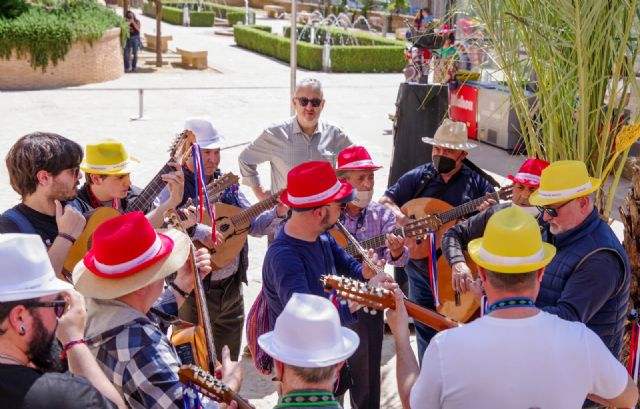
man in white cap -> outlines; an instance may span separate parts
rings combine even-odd
[[[615,357],[620,357],[628,311],[631,274],[629,262],[626,252],[610,226],[600,216],[594,204],[594,193],[602,183],[599,179],[590,177],[584,163],[579,161],[556,161],[542,171],[540,186],[530,197],[531,204],[538,206],[546,223],[543,233],[543,240],[556,246],[559,252],[547,268],[536,305],[545,311],[571,321],[581,321],[599,335]]]
[[[482,174],[463,163],[468,154],[467,150],[478,146],[467,139],[467,126],[463,123],[445,119],[432,138],[422,138],[423,142],[433,145],[432,162],[419,166],[403,175],[393,186],[389,187],[379,202],[389,207],[395,213],[399,226],[408,223],[408,218],[400,209],[405,203],[417,198],[433,198],[441,200],[455,207],[494,192],[494,187]],[[410,254],[410,259],[404,268],[408,277],[410,299],[425,307],[434,309],[434,297],[429,282],[428,254]],[[436,331],[420,323],[415,323],[418,343],[418,356],[422,357],[430,339]]]
[[[323,409],[342,407],[333,394],[334,386],[341,368],[358,347],[359,341],[358,335],[350,329],[341,326],[337,310],[333,304],[325,298],[309,294],[294,293],[277,319],[273,330],[264,334],[257,339],[260,347],[273,358],[276,378],[279,382],[279,403],[273,408],[302,408],[311,407]]]
[[[76,197],[76,188],[82,175],[79,168],[83,155],[81,145],[55,133],[35,132],[19,138],[7,153],[6,162],[11,187],[21,196],[21,203],[6,211],[0,217],[0,233],[23,233],[39,235],[47,248],[54,271],[62,278],[64,262],[71,246],[83,230],[86,222],[81,213],[65,203]]]
[[[237,361],[240,351],[244,321],[244,302],[242,293],[242,283],[248,284],[247,274],[248,266],[248,243],[245,244],[239,255],[228,264],[215,270],[205,279],[204,286],[212,329],[216,340],[217,354],[221,353],[222,345],[229,345],[232,359]],[[222,173],[219,167],[221,156],[221,149],[224,145],[225,139],[208,118],[190,118],[185,121],[184,128],[193,132],[201,149],[205,180],[205,184],[217,179]],[[253,218],[249,228],[249,234],[256,237],[275,233],[286,215],[287,210],[285,206],[279,205]],[[195,200],[198,195],[195,188],[195,180],[193,162],[188,160],[183,169],[185,180],[183,197],[177,205],[181,206],[190,199]],[[201,242],[209,248],[223,248],[223,241],[212,239],[213,234],[211,226],[198,224],[190,230],[193,239]],[[233,184],[222,193],[220,202],[242,208],[249,208],[251,204],[240,190],[238,184]],[[194,297],[189,297],[180,311],[180,318],[195,323],[198,316]],[[158,198],[162,202],[170,195],[165,189]]]
[[[191,249],[191,243],[186,235],[174,229],[156,232],[141,212],[132,212],[103,222],[96,230],[93,237],[93,246],[76,266],[73,273],[76,289],[87,298],[88,322],[86,333],[87,343],[110,381],[114,383],[129,407],[177,409],[182,408],[185,389],[179,380],[177,372],[181,363],[176,351],[163,331],[153,320],[152,306],[174,316],[185,298],[181,295],[190,292],[194,285],[194,273],[188,260]],[[230,361],[227,348],[221,356],[223,375],[228,386],[238,391],[241,381],[241,369]],[[210,272],[210,255],[204,248],[196,252],[196,264],[202,277]],[[164,279],[177,271],[177,275],[170,288],[164,289]]]
[[[397,379],[400,397],[404,407],[462,409],[471,407],[479,409],[510,408],[581,408],[586,396],[606,406],[634,407],[638,399],[637,387],[623,366],[611,354],[598,336],[581,323],[567,321],[537,308],[535,303],[545,271],[555,254],[555,247],[542,241],[539,226],[534,217],[519,207],[513,206],[496,213],[490,218],[484,236],[469,242],[469,251],[478,268],[489,305],[485,316],[461,327],[443,331],[431,340],[420,368],[410,346],[406,311],[401,292],[396,290],[396,311],[388,311],[388,321],[394,335],[397,353]]]
[[[0,282],[0,407],[11,408],[124,408],[124,401],[99,367],[83,340],[86,317],[84,298],[73,290],[72,285],[56,278],[45,248],[40,238],[36,235],[10,233],[0,235],[0,255],[3,265]],[[50,372],[61,367],[56,336],[63,345],[62,354],[66,356],[71,373]]]
[[[252,188],[258,199],[263,200],[269,196],[271,192],[275,193],[285,188],[289,170],[303,162],[324,160],[335,164],[335,158],[341,150],[353,144],[349,137],[340,127],[324,121],[320,121],[320,116],[325,104],[321,82],[314,78],[307,78],[302,80],[296,85],[295,94],[291,101],[295,109],[296,115],[280,123],[275,124],[265,129],[259,137],[243,150],[239,157],[240,170],[242,177],[242,183]],[[263,187],[257,171],[257,165],[269,161],[271,168],[271,191]]]

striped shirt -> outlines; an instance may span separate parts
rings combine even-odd
[[[271,166],[271,191],[276,192],[287,187],[287,173],[294,167],[299,164],[310,161],[328,161],[335,167],[336,158],[340,151],[354,144],[341,128],[320,120],[315,131],[310,137],[303,132],[295,116],[281,123],[273,125],[263,131],[257,139],[243,150],[239,157],[239,165],[243,184],[252,187],[261,185],[256,166],[267,161]]]

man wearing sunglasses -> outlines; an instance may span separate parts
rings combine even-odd
[[[270,191],[264,189],[257,171],[257,165],[269,161],[271,168],[271,191],[276,192],[286,187],[287,173],[295,166],[304,162],[321,160],[330,162],[335,166],[335,159],[341,150],[353,144],[351,140],[341,128],[319,119],[325,103],[321,82],[316,79],[309,78],[301,80],[297,85],[292,102],[296,112],[295,116],[265,129],[257,139],[243,150],[239,157],[239,164],[242,177],[242,183],[252,188],[258,199],[263,200],[270,196]]]
[[[0,284],[0,408],[108,408],[125,407],[124,402],[113,385],[109,382],[84,342],[83,337],[86,320],[86,309],[83,297],[75,291],[70,284],[56,278],[44,246],[39,236],[23,234],[2,234],[0,238],[0,258],[3,262]],[[67,358],[71,373],[59,373],[61,359],[60,352]],[[64,347],[59,349],[56,337]]]
[[[47,248],[54,271],[59,277],[63,272],[63,265],[70,247],[83,230],[86,222],[81,213],[65,203],[75,198],[77,186],[82,175],[79,168],[83,155],[81,146],[75,142],[54,133],[35,132],[21,137],[11,148],[5,158],[11,186],[21,197],[21,203],[6,211],[0,217],[0,233],[23,233],[39,235]]]
[[[585,164],[578,161],[558,161],[543,170],[539,189],[531,195],[529,201],[540,208],[547,226],[543,230],[543,239],[557,247],[557,254],[547,267],[536,303],[542,310],[572,321],[581,321],[600,336],[614,356],[619,357],[622,347],[624,328],[629,302],[630,280],[630,268],[626,252],[608,224],[600,218],[594,203],[593,193],[598,189],[601,183],[599,179],[589,177]]]

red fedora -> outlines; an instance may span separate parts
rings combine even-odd
[[[173,229],[168,230],[163,233],[157,233],[142,212],[138,211],[119,216],[105,221],[94,231],[92,247],[74,269],[73,276],[76,289],[85,296],[102,299],[112,299],[132,292],[165,277],[174,272],[185,262],[190,248],[187,236]]]
[[[337,170],[376,170],[382,168],[382,166],[378,166],[374,164],[368,151],[363,146],[351,146],[344,149],[339,153]]]
[[[522,165],[516,175],[508,175],[509,179],[514,182],[529,186],[538,187],[540,183],[541,174],[542,170],[549,166],[549,162],[535,158],[528,158]]]
[[[303,163],[295,167],[288,172],[287,179],[287,189],[281,193],[280,200],[285,204],[294,208],[310,208],[333,202],[341,202],[350,201],[353,197],[353,187],[347,182],[339,181],[330,163],[321,161],[312,161]]]

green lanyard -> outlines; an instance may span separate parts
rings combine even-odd
[[[296,407],[333,407],[340,408],[340,405],[332,393],[328,392],[316,391],[318,392],[293,392],[283,396],[278,404],[273,409]]]

